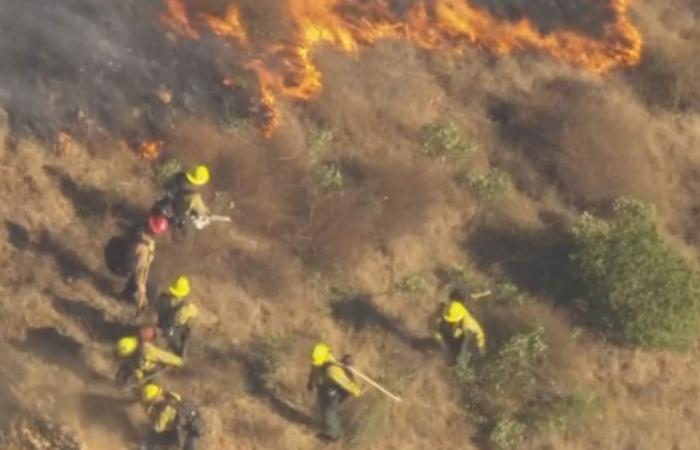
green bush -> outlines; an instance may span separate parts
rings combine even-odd
[[[163,186],[171,177],[182,170],[182,166],[178,160],[174,158],[170,158],[162,163],[154,166],[154,174],[157,182],[159,186]]]
[[[321,128],[313,133],[310,137],[307,148],[309,157],[309,164],[313,166],[318,163],[323,155],[327,150],[329,145],[332,141],[334,136],[332,130],[327,128]]]
[[[571,257],[592,307],[593,318],[613,332],[632,342],[643,346],[684,348],[692,342],[697,328],[699,288],[698,277],[692,265],[664,240],[656,227],[654,207],[642,202],[623,198],[615,201],[613,218],[609,221],[604,221],[585,213],[572,229],[574,248]]]
[[[517,448],[519,444],[523,441],[526,430],[526,428],[524,424],[514,419],[506,417],[500,417],[497,421],[489,436],[489,443],[495,448],[501,450],[505,450]]]
[[[460,134],[455,124],[451,121],[445,122],[435,122],[424,126],[422,130],[423,136],[423,142],[422,147],[423,151],[427,156],[441,158],[457,158],[470,155],[477,151],[477,143],[465,141]]]
[[[533,367],[547,356],[548,345],[544,336],[544,329],[541,325],[532,330],[515,335],[499,349],[498,353],[485,364],[481,371],[480,376],[489,386],[493,391],[500,392],[515,385],[522,387],[528,382],[533,381],[532,372]]]
[[[428,290],[428,283],[423,275],[419,273],[414,273],[404,277],[396,284],[396,288],[405,293],[414,295],[425,294]]]
[[[482,201],[493,201],[503,197],[511,190],[512,184],[510,177],[507,173],[497,169],[491,169],[487,171],[479,174],[468,174],[460,180],[461,184],[465,185],[470,192],[478,199]]]
[[[314,173],[316,184],[321,191],[341,190],[344,185],[344,176],[339,166],[333,162],[329,162],[327,163],[321,163],[316,166]]]
[[[527,412],[527,416],[523,421],[541,430],[559,432],[567,430],[578,424],[585,421],[590,414],[598,405],[600,401],[599,397],[593,392],[585,389],[579,389],[570,393],[553,395],[548,398],[544,398],[541,403],[535,405]]]

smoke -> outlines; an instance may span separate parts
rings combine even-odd
[[[8,110],[12,119],[13,132],[48,139],[60,130],[89,137],[102,134],[134,138],[165,133],[178,112],[195,113],[221,117],[243,114],[247,111],[246,96],[220,85],[223,75],[215,57],[217,49],[203,50],[211,42],[204,42],[198,49],[179,42],[159,27],[157,18],[162,9],[160,2],[115,2],[107,0],[70,0],[58,2],[45,2],[38,0],[0,0],[0,52],[3,56],[0,68],[0,105]],[[158,95],[161,90],[174,93],[171,104],[162,101]],[[227,55],[234,61],[236,55]]]
[[[614,17],[614,12],[608,2],[593,2],[589,0],[469,0],[473,5],[487,10],[494,16],[511,21],[516,21],[526,18],[535,24],[541,32],[548,33],[554,30],[569,30],[597,37],[602,35],[605,27]]]

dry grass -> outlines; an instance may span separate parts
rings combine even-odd
[[[551,306],[565,274],[558,229],[581,208],[603,208],[611,196],[635,195],[658,204],[667,232],[696,250],[700,160],[700,124],[694,115],[699,91],[683,56],[698,49],[697,36],[692,33],[655,43],[641,69],[597,79],[531,54],[490,60],[475,50],[463,58],[425,54],[402,43],[385,43],[359,54],[357,61],[322,48],[314,56],[324,74],[325,88],[317,100],[302,106],[284,105],[284,127],[276,137],[265,141],[248,128],[224,131],[204,118],[180,120],[166,137],[170,154],[186,165],[202,161],[211,165],[215,175],[207,199],[216,212],[233,215],[233,225],[217,224],[184,245],[166,239],[158,249],[157,272],[163,281],[182,271],[193,276],[193,297],[203,311],[196,328],[190,367],[165,381],[202,404],[209,426],[205,444],[214,448],[354,448],[402,450],[488,448],[483,426],[466,417],[440,353],[417,346],[428,337],[424,321],[439,299],[440,279],[430,273],[439,264],[477,263],[470,276],[488,286],[492,269],[526,293],[518,306],[483,301],[472,308],[485,325],[493,349],[536,322],[542,324],[550,350],[540,375],[568,388],[594,386],[602,404],[589,421],[569,430],[530,434],[519,448],[587,449],[592,448],[698,448],[694,428],[700,416],[694,397],[700,389],[693,355],[635,351],[606,344],[579,324],[569,305]],[[128,325],[131,310],[113,298],[123,281],[107,275],[101,259],[102,246],[134,212],[146,209],[156,193],[150,169],[140,160],[109,146],[88,151],[77,146],[60,155],[33,141],[17,140],[11,147],[0,147],[1,284],[0,321],[7,357],[0,374],[29,410],[46,409],[79,432],[87,446],[98,450],[135,443],[144,419],[141,411],[108,397],[113,417],[86,407],[85,395],[114,395],[106,378],[114,372],[110,341],[96,339],[85,320]],[[356,366],[406,397],[405,404],[389,404],[373,391],[348,404],[347,418],[355,424],[350,442],[326,447],[316,439],[314,398],[304,390],[309,350],[317,338],[329,341],[338,353],[353,353]],[[454,185],[454,168],[420,156],[421,130],[425,125],[447,119],[479,143],[484,171],[494,166],[511,174],[515,191],[510,201],[491,211],[490,222],[475,222],[471,197]],[[325,158],[343,172],[343,188],[320,193],[308,166],[309,137],[320,127],[334,130]],[[650,37],[698,27],[696,18],[674,12],[682,0],[662,4],[647,0],[635,10]],[[263,30],[285,34],[279,17],[280,2],[241,2],[243,14]],[[367,293],[362,302],[350,303],[355,322],[339,315],[330,302],[332,287]],[[421,296],[386,291],[408,274],[425,273],[426,287]],[[95,309],[70,316],[54,307],[56,294]],[[258,339],[272,335],[286,342],[281,357]],[[50,346],[42,336],[63,336]],[[261,354],[275,363],[260,366]],[[58,349],[52,358],[44,348]]]

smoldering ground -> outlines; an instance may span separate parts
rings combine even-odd
[[[498,57],[467,47],[461,55],[427,52],[403,42],[383,42],[350,58],[326,46],[312,55],[324,75],[321,95],[309,103],[284,102],[280,133],[265,141],[252,129],[220,130],[220,114],[246,114],[253,93],[222,88],[220,78],[237,69],[238,52],[209,35],[193,43],[166,33],[157,21],[161,2],[49,2],[0,0],[1,34],[0,101],[9,111],[17,135],[51,138],[59,129],[112,136],[161,134],[184,163],[208,162],[214,170],[213,191],[236,202],[234,231],[213,225],[187,253],[170,241],[159,249],[164,278],[180,270],[191,271],[204,324],[193,340],[206,349],[198,358],[205,370],[176,377],[173,382],[208,408],[213,430],[206,438],[221,448],[315,447],[313,432],[289,419],[289,405],[313,415],[312,399],[300,388],[308,363],[307,344],[318,335],[356,353],[356,363],[376,375],[396,378],[403,392],[444,405],[444,410],[426,412],[393,406],[386,415],[392,422],[366,448],[454,448],[456,435],[464,447],[486,447],[469,441],[472,431],[460,414],[445,370],[436,357],[416,364],[419,357],[385,326],[356,331],[328,315],[327,291],[313,289],[311,269],[335,264],[346,279],[366,281],[362,287],[380,293],[408,271],[430,271],[437,262],[473,260],[487,271],[495,264],[523,289],[547,298],[556,294],[537,283],[548,276],[531,263],[547,253],[552,215],[574,216],[584,209],[604,210],[610,199],[621,194],[639,196],[658,205],[665,228],[690,245],[695,245],[700,141],[697,102],[700,93],[679,47],[692,54],[699,48],[697,12],[689,13],[690,2],[643,2],[634,11],[644,35],[650,37],[641,66],[598,77],[534,52]],[[92,187],[145,203],[156,193],[143,162],[123,153],[93,155],[78,149],[60,156],[20,142],[18,149],[1,151],[3,162],[16,170],[3,176],[0,210],[13,216],[1,233],[18,237],[0,253],[3,281],[13,297],[2,301],[3,335],[15,332],[35,377],[24,377],[34,393],[47,391],[53,379],[88,383],[81,353],[71,350],[91,342],[82,316],[70,321],[53,308],[45,287],[70,292],[73,303],[87,305],[97,327],[121,314],[120,304],[93,285],[101,284],[100,241],[106,242],[113,225],[106,206],[87,214],[84,200],[65,186]],[[607,426],[593,427],[553,448],[579,448],[584,441],[601,448],[666,448],[672,440],[684,448],[700,413],[688,392],[696,392],[695,368],[681,357],[652,355],[569,341],[570,324],[540,304],[520,320],[542,321],[564,346],[554,355],[558,371],[580,355],[588,365],[576,375],[593,380],[614,399],[601,413]],[[474,172],[493,165],[509,173],[520,196],[509,206],[508,240],[489,227],[473,227],[471,210],[490,211],[498,206],[482,205],[455,183],[453,163],[431,160],[421,152],[422,126],[440,120],[453,120],[462,135],[479,143]],[[559,13],[540,3],[492,2],[480,4],[510,21],[527,14],[541,28],[574,28],[594,36],[608,17],[606,7],[587,9],[589,20],[576,13],[581,2],[552,3]],[[273,330],[295,347],[264,385],[263,394],[246,388],[246,367],[236,368],[234,345]],[[334,131],[324,160],[335,164],[346,178],[344,189],[316,196],[307,153],[311,132],[322,128]],[[376,311],[391,311],[420,337],[426,334],[417,325],[434,305],[425,297],[390,295],[375,298]],[[286,34],[280,2],[241,2],[243,17],[257,19],[261,29]],[[50,357],[61,341],[56,335],[71,336],[68,361]],[[484,313],[485,323],[503,323],[494,333],[509,334],[510,317]],[[97,429],[116,439],[129,428],[105,431],[88,418],[79,424],[87,431]],[[163,85],[173,91],[173,101],[166,105],[155,94]],[[482,244],[496,240],[502,247],[503,262]],[[111,356],[111,345],[100,340],[89,350]],[[476,228],[482,248],[464,244]],[[412,2],[390,2],[398,15]],[[37,246],[48,227],[52,245]],[[649,412],[643,417],[626,413],[642,408]],[[227,2],[213,2],[211,8],[223,8]],[[40,399],[29,396],[25,402],[40,404]]]

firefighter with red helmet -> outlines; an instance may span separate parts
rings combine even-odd
[[[149,298],[154,299],[157,294],[157,288],[152,279],[150,270],[155,256],[156,242],[155,238],[166,234],[169,229],[168,219],[160,215],[149,215],[145,225],[140,230],[131,245],[127,262],[128,280],[122,295],[136,303],[139,312],[143,311],[148,306]]]

